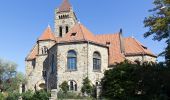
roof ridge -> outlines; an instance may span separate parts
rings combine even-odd
[[[78,24],[80,28],[80,30],[82,33],[84,40],[86,40],[86,39],[83,32],[81,25],[82,24]]]
[[[26,56],[26,60],[29,60],[29,56],[30,57],[37,46],[37,44],[35,44],[31,50],[30,50],[28,55]]]
[[[107,34],[95,34],[95,36],[108,35],[116,35],[120,33],[107,33],[109,34],[105,33]]]

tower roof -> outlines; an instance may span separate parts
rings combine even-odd
[[[55,40],[55,37],[51,30],[50,26],[48,26],[41,36],[40,36],[38,40]]]
[[[68,0],[63,0],[63,2],[59,8],[59,11],[57,12],[65,12],[70,11],[71,7],[71,5]]]

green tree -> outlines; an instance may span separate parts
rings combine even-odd
[[[93,88],[90,81],[88,77],[87,76],[84,80],[83,78],[83,85],[81,89],[81,91],[83,94],[84,96],[86,94],[90,96],[94,93],[91,92],[93,92]]]
[[[13,62],[9,61],[7,61],[0,59],[0,90],[4,92],[12,92],[10,91],[17,92],[19,90],[19,86],[21,83],[25,83],[26,82],[24,74],[21,73],[16,71],[17,66],[18,65]]]
[[[168,44],[169,38],[168,37],[169,35],[168,24],[170,24],[170,0],[154,0],[153,4],[155,5],[155,8],[154,8],[148,11],[150,12],[154,13],[153,14],[145,18],[144,23],[145,27],[149,28],[148,29],[148,31],[144,33],[144,37],[153,36],[153,40],[157,40],[160,41],[164,39],[165,39]],[[169,67],[170,65],[170,45],[169,43],[168,45],[161,55],[165,55],[166,62]],[[166,9],[165,7],[166,5]]]
[[[168,9],[164,9],[162,8],[166,5],[169,5],[170,4],[170,0],[154,0],[153,4],[155,5],[155,8],[154,8],[148,11],[153,13],[152,15],[145,18],[144,23],[145,27],[148,27],[149,30],[144,34],[144,37],[147,37],[153,35],[153,40],[157,40],[159,41],[163,39],[168,39],[168,25],[170,21],[170,11],[169,7]]]
[[[66,94],[68,92],[69,88],[68,84],[65,80],[60,86],[60,87],[62,91],[62,92]]]
[[[109,99],[110,100],[116,99],[117,100],[143,100],[141,99],[148,100],[168,100],[168,99],[170,96],[170,78],[169,80],[170,75],[167,73],[170,73],[170,71],[168,68],[154,64],[146,64],[146,63],[142,65],[132,64],[130,64],[126,62],[119,64],[114,68],[110,70],[106,71],[104,77],[101,82],[102,88],[102,96]]]

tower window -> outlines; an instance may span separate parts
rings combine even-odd
[[[59,29],[59,36],[62,37],[62,26],[60,26]]]
[[[45,45],[41,50],[42,50],[42,54],[47,54],[48,53],[48,49]]]
[[[66,33],[68,33],[69,29],[68,25],[67,27],[66,25]]]

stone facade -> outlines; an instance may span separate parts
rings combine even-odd
[[[77,84],[77,91],[80,91],[82,86],[83,79],[88,76],[90,80],[91,80],[93,84],[100,81],[100,80],[103,76],[104,71],[107,70],[108,66],[108,49],[105,47],[98,46],[90,43],[77,43],[75,44],[60,44],[56,45],[52,48],[51,48],[49,52],[49,56],[51,55],[55,55],[56,62],[58,62],[56,66],[55,67],[57,68],[53,74],[49,74],[51,73],[51,67],[48,67],[46,71],[47,71],[47,83],[48,89],[54,88],[56,88],[52,86],[56,85],[58,89],[60,84],[61,86],[62,82],[67,81],[74,80]],[[68,51],[69,51],[72,50],[76,51],[77,55],[77,70],[73,71],[69,71],[67,65],[67,59]],[[93,68],[93,53],[97,51],[101,54],[101,62],[102,62],[101,66],[102,66],[100,71],[94,71]],[[51,63],[50,56],[48,61],[50,61]],[[57,81],[53,82],[51,82],[55,80]],[[47,65],[49,65],[48,63]]]
[[[54,41],[50,41],[48,40],[46,41],[37,41],[37,44],[36,44],[38,48],[38,55],[36,55],[36,59],[30,60],[26,60],[26,74],[27,80],[26,89],[29,90],[27,89],[32,90],[38,90],[42,88],[44,88],[45,82],[45,81],[42,75],[43,68],[44,64],[43,66],[45,60],[47,57],[47,53],[45,54],[44,55],[42,49],[45,47],[47,47],[47,49],[52,47],[53,46],[55,42]]]
[[[140,55],[142,56],[136,55],[138,56],[126,56],[126,59],[133,62],[135,61],[146,62],[155,62],[156,60],[156,58],[148,55]]]

